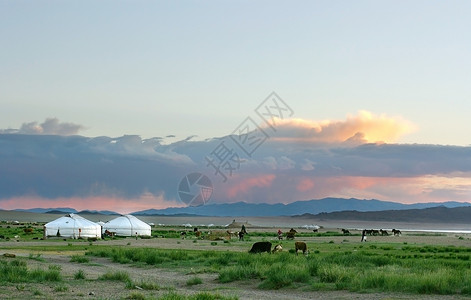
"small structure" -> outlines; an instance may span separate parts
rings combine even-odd
[[[105,223],[102,227],[103,233],[106,231],[110,232],[117,236],[151,236],[151,226],[135,217],[131,215],[122,215],[118,217]]]
[[[53,237],[72,238],[76,239],[81,238],[101,238],[101,226],[95,223],[76,214],[71,213],[66,215],[48,223],[44,225],[44,238]]]

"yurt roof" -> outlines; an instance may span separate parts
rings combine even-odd
[[[109,225],[110,226],[125,228],[132,226],[132,227],[138,229],[136,228],[147,229],[151,226],[132,215],[122,215],[120,216],[115,218],[115,219],[108,221],[105,225],[105,226]]]
[[[53,225],[61,224],[62,227],[76,227],[77,225],[81,227],[92,227],[99,226],[99,225],[81,216],[71,213],[70,213],[46,224],[44,225],[47,227]]]

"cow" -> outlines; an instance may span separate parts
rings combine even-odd
[[[33,232],[33,228],[25,228],[23,229],[24,233],[28,234],[32,234]]]
[[[366,236],[367,232],[367,231],[365,228],[362,232],[361,242],[366,242],[367,238]]]
[[[271,249],[272,243],[267,241],[260,241],[262,242],[257,242],[253,244],[251,249],[250,249],[249,253],[260,253],[265,252],[270,253],[271,251]]]
[[[302,250],[304,255],[305,253],[306,255],[307,250],[307,246],[305,242],[301,242],[297,241],[299,242],[295,242],[295,251],[297,256],[298,254],[298,250]]]
[[[280,252],[284,249],[283,248],[281,244],[278,244],[273,248],[272,253],[279,252]]]

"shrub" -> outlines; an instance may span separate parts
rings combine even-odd
[[[186,285],[191,286],[199,284],[202,284],[202,279],[198,277],[194,277],[190,279],[186,282]]]
[[[83,279],[85,279],[85,275],[84,271],[80,269],[80,270],[77,271],[74,275],[74,279],[78,280]]]
[[[62,285],[60,286],[56,286],[54,289],[55,292],[64,292],[68,291],[68,286]]]
[[[73,255],[71,258],[70,262],[84,263],[88,263],[89,262],[89,258],[85,256],[81,255]]]
[[[128,273],[126,272],[119,271],[115,272],[108,272],[102,275],[97,279],[101,280],[122,281],[124,282],[131,281]]]

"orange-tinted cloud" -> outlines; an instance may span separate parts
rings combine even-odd
[[[384,115],[376,115],[367,111],[361,111],[356,115],[349,115],[346,120],[335,120],[315,121],[300,119],[287,119],[277,121],[277,134],[273,139],[291,141],[300,141],[318,143],[341,143],[345,142],[354,144],[363,143],[393,142],[403,135],[411,132],[416,128],[413,124],[399,117],[391,117]]]
[[[276,176],[272,174],[265,174],[254,177],[239,179],[235,178],[231,179],[230,186],[225,195],[229,198],[235,198],[236,196],[240,196],[240,194],[247,194],[252,188],[257,187],[267,187],[271,185]]]

